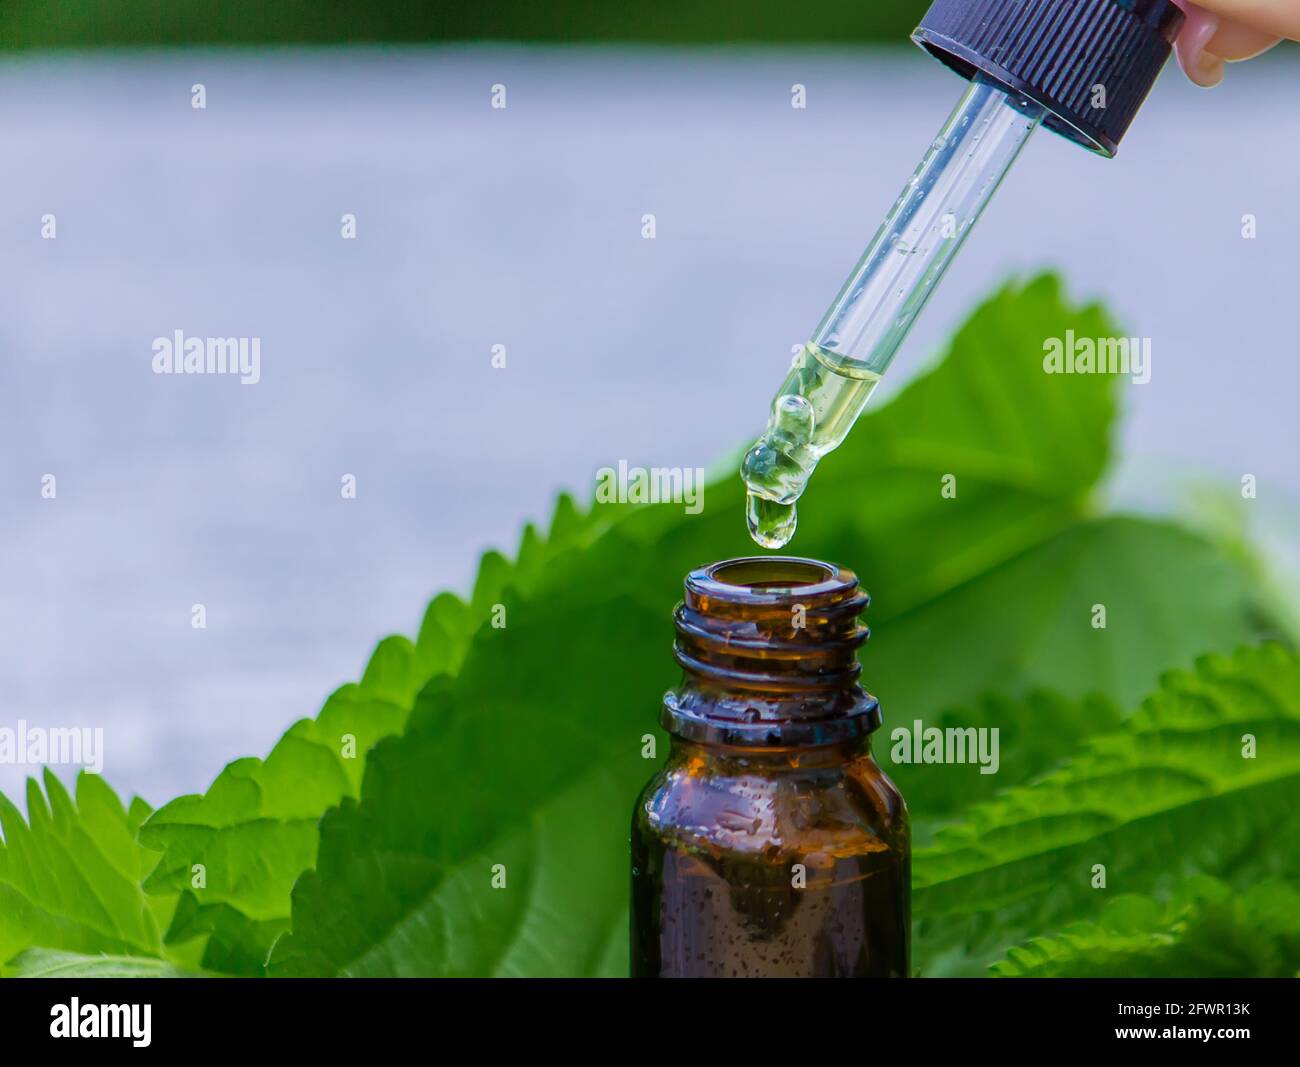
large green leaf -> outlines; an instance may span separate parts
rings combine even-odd
[[[174,905],[174,898],[149,900],[139,886],[158,856],[138,846],[135,833],[151,809],[137,797],[127,809],[99,775],[82,771],[77,778],[75,803],[53,772],[44,772],[44,793],[34,779],[28,779],[26,820],[10,801],[0,794],[0,825],[4,839],[0,846],[0,963],[33,945],[85,953],[114,953],[160,956],[159,924]]]
[[[511,603],[508,629],[479,635],[458,678],[441,680],[424,690],[406,736],[385,741],[372,756],[360,804],[348,803],[325,817],[318,870],[301,878],[294,892],[293,933],[278,942],[272,969],[283,974],[505,974],[520,957],[530,960],[535,974],[585,974],[624,967],[623,946],[611,941],[625,916],[627,805],[651,770],[638,754],[654,720],[659,695],[674,679],[666,649],[668,624],[644,596],[640,572],[626,542],[615,531],[582,555],[555,565],[557,581],[584,580],[567,600]],[[489,869],[498,861],[508,866],[507,888],[492,888]],[[1034,767],[1053,758],[1045,744],[1027,762]],[[913,810],[926,810],[924,788],[910,798]],[[573,852],[556,861],[567,832]],[[608,953],[593,955],[595,942],[608,944]]]
[[[1004,977],[1292,977],[1300,975],[1300,893],[1295,884],[1270,879],[1240,891],[1220,881],[1206,877],[1195,879],[1173,902],[1164,905],[1144,896],[1120,896],[1106,904],[1098,921],[1074,924],[1054,937],[1032,939],[1028,944],[1011,949],[1007,957],[992,966],[992,974]]]
[[[1168,665],[1188,664],[1201,648],[1229,648],[1252,635],[1247,580],[1204,541],[1163,523],[1084,519],[1089,490],[1103,468],[1113,404],[1109,381],[1043,374],[1042,339],[1070,329],[1096,335],[1110,330],[1100,311],[1066,307],[1052,279],[995,295],[960,332],[946,360],[863,421],[816,477],[798,546],[801,551],[852,562],[880,592],[871,616],[881,635],[866,660],[868,682],[899,720],[936,719],[957,706],[973,708],[966,722],[982,726],[986,693],[1026,694],[1045,685],[1075,698],[1095,691],[1118,701],[1135,701]],[[318,872],[299,881],[292,930],[274,956],[285,973],[479,973],[516,957],[515,930],[529,928],[525,904],[473,877],[451,896],[464,864],[482,874],[482,849],[505,851],[527,825],[546,825],[556,781],[584,796],[586,775],[624,769],[617,794],[630,799],[649,771],[635,760],[620,763],[596,745],[604,737],[615,752],[630,753],[654,721],[654,702],[670,680],[666,610],[686,570],[702,561],[750,551],[740,526],[742,494],[735,478],[710,486],[703,515],[687,516],[668,508],[596,509],[606,523],[587,522],[581,551],[556,552],[509,611],[509,633],[481,632],[461,675],[424,691],[419,727],[383,746],[368,771],[360,805],[346,803],[326,820]],[[604,914],[625,894],[623,811],[605,830],[591,825],[587,838],[606,875],[584,874],[581,889],[534,901],[557,928]],[[1011,772],[1034,774],[1068,751],[1077,739],[1114,724],[1114,712],[1096,711],[1012,755]],[[506,769],[486,742],[461,752],[432,727],[517,735],[523,708],[548,727],[527,734],[530,765]],[[905,767],[913,810],[942,817],[961,801],[949,778],[927,795],[928,773]],[[548,973],[585,973],[592,953],[566,950],[552,939],[533,949]],[[526,848],[515,857],[515,885],[542,886],[549,874]],[[603,701],[587,675],[616,665],[619,700]],[[511,808],[486,804],[484,782],[510,783]],[[524,671],[517,636],[522,632],[539,650]],[[565,645],[578,640],[593,668],[569,662]],[[576,610],[589,620],[580,636],[558,623]],[[1096,603],[1107,605],[1107,628],[1092,626]],[[622,953],[611,939],[606,965],[621,967]],[[940,492],[948,472],[957,476],[956,497]],[[504,908],[513,922],[479,922]],[[474,828],[468,841],[449,822]]]
[[[863,656],[865,684],[881,699],[888,725],[928,719],[988,692],[1019,700],[1036,688],[1074,700],[1098,693],[1130,709],[1155,686],[1162,671],[1173,666],[1190,666],[1200,651],[1232,649],[1253,636],[1251,585],[1239,565],[1200,538],[1167,523],[1114,517],[1081,521],[1041,545],[945,594],[878,626]],[[1081,721],[1050,719],[1050,729],[1041,723],[1033,747],[1051,746],[1048,758],[1070,752],[1077,738],[1108,726],[1112,717],[1098,710]],[[914,767],[895,768],[906,795],[929,801]],[[962,726],[1003,726],[976,707],[962,714]],[[923,775],[966,773],[960,768],[925,768]],[[1094,627],[1096,604],[1105,607],[1105,628]],[[953,800],[966,805],[978,797],[979,786]],[[1023,768],[1031,772],[1047,764],[1040,760]]]
[[[476,629],[483,624],[507,587],[529,589],[544,572],[551,555],[581,544],[599,528],[593,519],[580,517],[569,498],[560,497],[547,541],[527,526],[514,564],[493,551],[485,555],[469,602],[444,592],[429,604],[416,642],[397,636],[386,638],[375,650],[359,684],[346,684],[330,696],[317,718],[295,722],[264,761],[248,757],[228,764],[205,794],[180,797],[159,809],[140,830],[141,841],[164,854],[145,884],[147,891],[181,897],[166,942],[174,944],[205,938],[204,966],[229,973],[258,974],[274,938],[287,926],[290,890],[297,875],[314,864],[321,813],[359,790],[367,754],[375,742],[402,729],[417,691],[434,675],[456,672]]]
[[[874,744],[875,757],[910,801],[914,845],[928,840],[935,831],[971,805],[988,799],[1009,784],[1029,781],[1078,749],[1081,740],[1117,727],[1122,719],[1119,706],[1098,696],[1075,701],[1044,690],[1033,690],[1019,700],[1000,695],[982,697],[968,707],[954,707],[925,719],[908,719],[898,713],[886,715],[883,727]],[[954,764],[909,762],[919,720],[921,730],[966,730],[972,727],[998,729],[997,769],[986,774],[977,762]]]
[[[1046,375],[1042,365],[1044,339],[1072,330],[1081,337],[1111,335],[1117,328],[1097,306],[1075,308],[1064,300],[1057,279],[1044,275],[1021,287],[1011,284],[982,304],[957,332],[943,361],[859,423],[843,448],[825,458],[800,506],[800,551],[852,563],[872,591],[876,621],[886,621],[983,573],[1049,537],[1088,511],[1090,496],[1107,463],[1115,411],[1115,380],[1099,375]],[[942,493],[947,475],[955,497]],[[845,499],[858,501],[852,509],[842,507]]]
[[[1064,924],[1098,916],[1110,894],[1173,893],[1190,874],[1210,873],[1236,884],[1252,881],[1280,850],[1284,855],[1300,834],[1300,658],[1274,644],[1201,659],[1195,672],[1171,672],[1158,692],[1117,731],[1092,738],[1068,765],[975,809],[960,823],[940,830],[932,847],[918,851],[914,865],[915,944],[925,973],[976,973],[1012,944],[1059,930]],[[1104,888],[1096,885],[1104,868]]]
[[[319,869],[303,876],[295,893],[294,932],[280,941],[272,963],[274,972],[363,975],[582,974],[622,965],[625,937],[612,952],[613,930],[626,931],[626,838],[630,815],[629,785],[650,772],[639,752],[653,721],[658,694],[673,677],[659,646],[644,639],[659,626],[657,616],[618,594],[579,608],[559,607],[479,638],[458,680],[438,679],[422,693],[406,736],[379,744],[371,758],[363,804],[346,803],[324,818]],[[505,886],[493,887],[493,867],[504,865]]]

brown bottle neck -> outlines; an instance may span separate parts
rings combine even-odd
[[[686,579],[684,599],[675,612],[675,657],[684,670],[681,685],[666,695],[662,722],[678,738],[710,744],[754,748],[819,746],[845,743],[868,735],[880,723],[879,703],[859,686],[856,652],[869,635],[857,618],[869,601],[851,571],[815,561],[781,557],[759,557],[719,563],[693,571]]]

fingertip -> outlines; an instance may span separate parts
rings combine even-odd
[[[1190,69],[1184,66],[1185,71],[1194,84],[1204,88],[1212,88],[1223,82],[1225,71],[1225,60],[1206,52],[1201,52]]]
[[[1180,66],[1191,81],[1198,86],[1209,88],[1221,83],[1224,73],[1224,63],[1220,58],[1207,51],[1208,45],[1220,28],[1220,18],[1188,0],[1174,0],[1184,9],[1186,20],[1175,42],[1175,50]]]

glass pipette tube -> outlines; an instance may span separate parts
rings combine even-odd
[[[1045,112],[1039,105],[988,81],[973,80],[815,332],[796,357],[772,404],[767,429],[745,456],[741,473],[747,487],[747,521],[753,539],[766,548],[780,548],[792,538],[797,520],[795,505],[820,459],[842,443],[933,290]]]

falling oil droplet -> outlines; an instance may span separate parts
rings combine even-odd
[[[746,514],[748,527],[752,539],[764,548],[777,549],[784,547],[794,535],[797,524],[797,512],[794,504],[781,504],[767,499],[750,492],[747,496]]]

